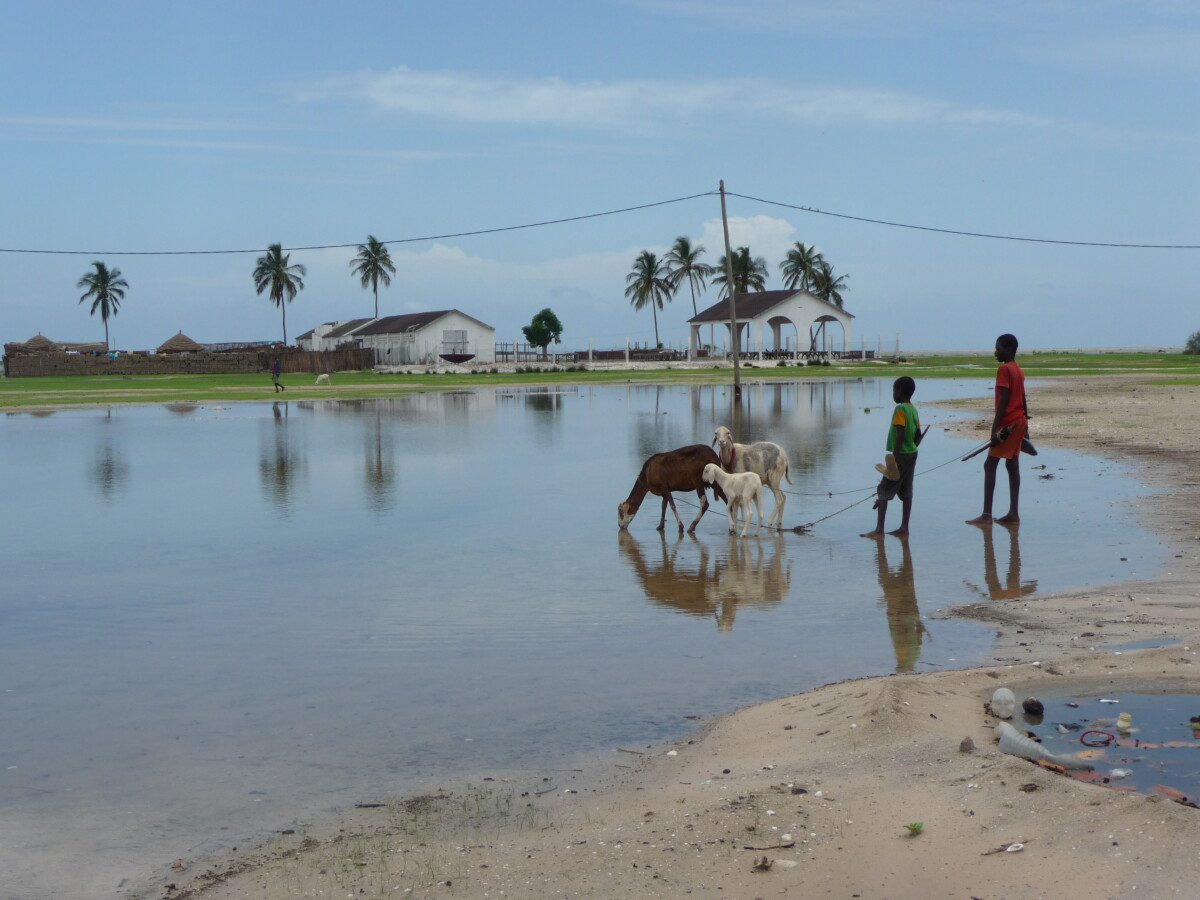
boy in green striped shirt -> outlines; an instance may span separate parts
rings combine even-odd
[[[903,376],[895,380],[893,387],[893,398],[896,404],[889,428],[886,446],[887,451],[895,457],[896,470],[884,475],[877,489],[877,524],[875,529],[861,536],[878,538],[883,536],[887,505],[892,498],[899,497],[902,502],[902,521],[900,527],[889,534],[901,537],[907,537],[912,506],[913,483],[919,446],[929,428],[921,429],[917,409],[911,400],[915,392],[915,382],[910,376]]]

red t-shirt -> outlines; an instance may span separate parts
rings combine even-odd
[[[1025,389],[1024,385],[1025,377],[1023,371],[1014,361],[1002,363],[997,371],[996,388],[996,398],[999,403],[1000,388],[1007,388],[1009,392],[1007,404],[1002,413],[1000,420],[1000,427],[1008,426],[1025,418]]]

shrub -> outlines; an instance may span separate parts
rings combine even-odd
[[[785,360],[781,359],[777,362],[776,366],[781,368],[786,366],[787,364]]]
[[[1200,331],[1195,331],[1188,339],[1185,345],[1185,353],[1195,355],[1200,355]]]

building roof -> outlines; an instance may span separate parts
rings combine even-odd
[[[333,338],[344,337],[366,324],[366,323],[374,321],[370,318],[360,318],[346,321],[323,336],[326,338]]]
[[[315,328],[296,336],[295,340],[298,342],[312,337],[315,332]]]
[[[456,309],[420,312],[384,317],[376,320],[356,331],[355,336],[360,336],[390,334],[397,334],[421,329],[450,314],[455,313],[473,321],[485,328],[494,330],[492,327]]]
[[[58,345],[53,341],[39,333],[25,342],[24,349],[28,351],[54,351],[59,349]]]
[[[797,294],[803,294],[839,313],[850,318],[855,318],[849,312],[808,292],[795,290],[773,290],[738,294],[736,298],[737,316],[739,321],[753,319]],[[700,312],[688,321],[691,323],[729,322],[729,304],[726,298]]]
[[[206,348],[186,335],[179,331],[176,335],[169,338],[158,347],[156,352],[160,353],[175,352],[201,352]]]

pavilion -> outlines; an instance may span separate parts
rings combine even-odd
[[[839,323],[842,332],[841,351],[848,351],[853,315],[842,308],[803,290],[774,290],[739,294],[736,298],[736,306],[739,352],[746,355],[755,354],[760,358],[822,354],[834,350],[827,328],[829,323]],[[723,299],[689,319],[689,358],[695,357],[702,345],[701,326],[725,326],[719,340],[722,346],[731,345],[729,299]],[[769,332],[770,342],[764,340],[765,332]],[[714,333],[713,346],[718,343]]]

